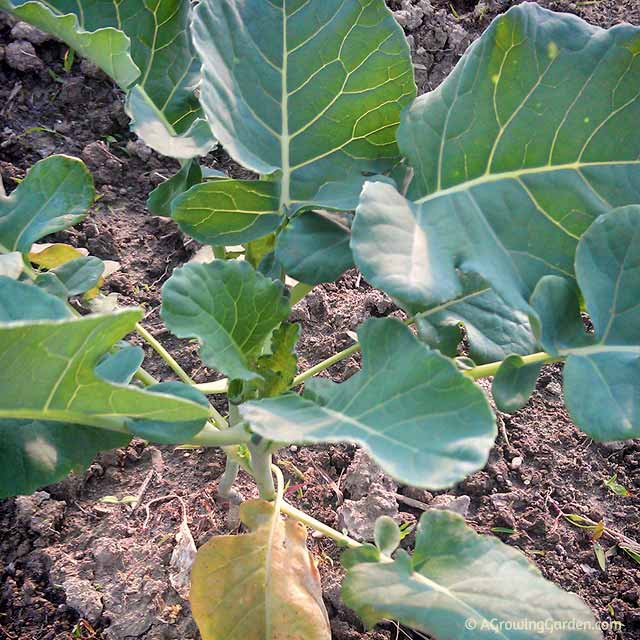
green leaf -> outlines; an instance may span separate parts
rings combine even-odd
[[[21,494],[28,494],[40,487],[60,480],[72,471],[79,472],[88,466],[98,451],[126,445],[131,437],[123,434],[69,424],[37,420],[22,420],[2,419],[0,423],[0,498]],[[0,277],[0,322],[32,320],[56,320],[68,318],[72,315],[64,302],[43,292],[35,286]],[[108,356],[105,362],[97,367],[96,372],[106,378],[114,375],[113,362],[117,356]]]
[[[106,315],[94,315],[77,318],[32,321],[24,320],[0,324],[0,359],[5,365],[0,372],[0,418],[65,422],[122,430],[124,417],[170,420],[206,419],[208,412],[197,404],[162,394],[147,392],[134,387],[110,384],[97,376],[94,370],[99,360],[119,339],[132,330],[142,314],[133,309]]]
[[[297,372],[297,360],[295,349],[300,333],[300,325],[295,323],[283,323],[273,333],[271,341],[271,352],[260,356],[256,363],[256,372],[263,378],[264,382],[261,386],[261,397],[274,397],[286,392],[290,387]]]
[[[141,365],[144,359],[144,351],[139,347],[128,345],[113,353],[109,354],[102,358],[96,367],[95,371],[96,375],[104,380],[115,383],[128,384],[132,381],[134,375]]]
[[[523,554],[492,536],[478,535],[455,513],[433,509],[422,515],[416,533],[416,542],[413,558],[401,550],[390,563],[369,547],[346,551],[343,560],[347,573],[342,590],[343,600],[370,626],[386,618],[395,620],[440,640],[480,640],[500,638],[506,640],[525,640],[544,637],[566,640],[593,640],[602,638],[591,610],[576,595],[565,592],[542,576]]]
[[[126,88],[133,83],[140,74],[140,70],[131,57],[129,37],[117,28],[116,5],[109,3],[83,0],[82,5],[58,0],[50,0],[46,3],[27,0],[0,0],[0,8],[10,11],[19,18],[61,39],[82,56],[91,60],[117,82],[122,88]],[[88,21],[79,20],[78,16],[84,16],[84,9],[88,9],[87,14]]]
[[[149,441],[162,444],[178,444],[187,440],[199,433],[206,423],[206,419],[201,418],[196,420],[176,422],[171,422],[155,420],[132,420],[127,422],[127,426],[132,433]],[[209,404],[206,397],[196,389],[180,382],[170,381],[161,383],[147,387],[148,391],[154,392],[185,399],[207,408]]]
[[[347,381],[338,385],[320,379],[307,381],[304,398],[294,394],[250,402],[240,405],[240,411],[255,433],[277,442],[313,443],[350,441],[364,446],[385,471],[403,483],[435,489],[448,488],[485,464],[496,434],[495,421],[483,392],[458,370],[451,360],[427,348],[398,320],[389,318],[368,320],[358,331],[363,353],[363,369]]]
[[[8,277],[16,280],[21,274],[24,268],[22,256],[20,252],[13,252],[5,254],[0,254],[0,276]]]
[[[33,243],[47,235],[67,228],[79,222],[85,217],[87,208],[93,203],[95,194],[92,177],[85,165],[79,159],[58,155],[41,160],[30,169],[24,179],[9,196],[0,196],[0,251],[27,253]]]
[[[575,268],[578,280],[594,330],[594,335],[586,334],[579,313],[578,293],[570,282],[550,276],[541,280],[532,297],[532,304],[540,319],[540,341],[544,349],[552,354],[567,356],[563,374],[565,403],[573,421],[592,438],[600,441],[628,439],[640,436],[640,281],[640,206],[630,206],[613,211],[598,218],[581,239],[576,256]]]
[[[65,263],[49,272],[55,275],[66,289],[68,296],[78,295],[84,293],[97,285],[104,271],[104,264],[102,260],[92,256],[83,256]]]
[[[216,136],[234,159],[262,176],[274,176],[279,193],[279,211],[292,210],[311,205],[351,209],[355,206],[365,173],[381,173],[392,168],[399,156],[395,138],[400,111],[416,95],[409,49],[402,32],[383,0],[360,2],[325,1],[321,2],[252,2],[245,0],[202,0],[195,9],[192,29],[195,47],[204,65],[200,101]]]
[[[64,302],[58,298],[44,292],[36,286],[14,280],[0,275],[0,323],[5,323],[28,320],[55,320],[71,317],[71,313]]]
[[[640,191],[640,129],[629,124],[640,119],[640,29],[624,24],[606,31],[590,25],[572,15],[551,12],[527,2],[498,17],[466,53],[447,80],[434,91],[417,99],[403,114],[398,134],[400,149],[415,172],[406,198],[388,185],[373,182],[365,185],[352,229],[352,247],[356,263],[369,282],[393,296],[410,314],[466,298],[464,278],[474,274],[486,280],[513,313],[527,312],[529,296],[540,278],[549,274],[574,277],[573,261],[578,239],[597,216],[617,206],[636,202]],[[521,323],[505,323],[501,347],[521,340]],[[487,315],[468,319],[484,334],[486,322],[496,323]]]
[[[43,291],[64,301],[68,300],[69,293],[65,286],[53,272],[45,272],[39,274],[34,281],[34,284]]]
[[[324,282],[332,282],[348,269],[354,266],[351,250],[349,246],[350,237],[351,216],[347,214],[322,211],[309,211],[295,217],[278,236],[275,251],[276,257],[288,274],[297,280],[312,285]]]
[[[197,160],[190,160],[183,165],[178,173],[163,182],[152,191],[147,201],[147,207],[152,214],[167,217],[171,217],[171,206],[174,199],[185,192],[193,186],[201,182],[203,177],[201,168]]]
[[[229,401],[235,404],[239,404],[249,399],[267,397],[273,397],[283,394],[290,388],[297,371],[297,359],[295,348],[300,332],[300,325],[295,323],[284,323],[273,331],[271,339],[270,352],[259,356],[255,362],[254,369],[261,379],[246,381],[232,380],[229,386]]]
[[[265,341],[273,329],[289,315],[290,307],[287,292],[281,282],[275,282],[252,269],[245,261],[216,261],[206,264],[189,264],[175,271],[163,288],[162,316],[169,330],[179,338],[197,338],[201,345],[200,355],[205,363],[232,378],[247,380],[259,378],[252,368],[251,360],[259,356]]]
[[[447,355],[455,355],[460,338],[452,345],[460,330],[454,332],[454,328],[463,323],[468,339],[470,356],[476,363],[484,363],[502,360],[511,354],[530,354],[537,344],[526,312],[509,307],[484,279],[472,273],[459,273],[462,295],[444,303],[432,305],[425,311],[416,315],[416,319],[421,332],[432,334],[435,340],[434,347],[440,344],[448,348]]]
[[[92,460],[99,451],[125,446],[130,439],[129,435],[84,426],[36,420],[24,420],[2,419],[0,423],[0,498],[23,494],[29,494],[41,487],[61,480],[72,471],[79,473],[91,464]]]
[[[162,155],[186,160],[198,156],[206,155],[216,144],[208,124],[204,118],[198,117],[194,119],[193,114],[202,114],[194,92],[195,85],[181,90],[170,81],[165,83],[164,91],[154,91],[155,86],[162,77],[162,69],[158,67],[155,71],[158,77],[154,79],[154,84],[143,89],[140,85],[135,85],[128,94],[125,109],[131,119],[130,127],[147,145]],[[177,88],[175,95],[183,95],[184,104],[160,106],[159,100],[168,89],[172,91]],[[197,82],[197,66],[193,64],[192,82]],[[189,127],[184,127],[183,122],[191,123]],[[186,7],[184,0],[176,0]],[[170,93],[166,100],[173,100]]]
[[[206,154],[215,143],[202,112],[195,91],[200,79],[200,64],[193,49],[189,29],[191,13],[190,3],[185,0],[154,0],[148,3],[137,0],[47,0],[46,4],[27,0],[0,0],[3,6],[21,18],[56,36],[99,66],[128,92],[126,111],[132,119],[131,128],[150,146],[162,154],[184,159]]]
[[[528,364],[518,355],[510,355],[501,364],[492,383],[492,392],[497,408],[504,413],[514,413],[526,405],[534,390],[542,364],[538,363]]]
[[[210,182],[196,185],[173,201],[171,207],[171,215],[183,231],[202,243],[214,245],[235,244],[242,244],[261,237],[277,229],[281,221],[278,209],[278,183],[265,181],[225,180],[215,180]]]
[[[400,543],[401,539],[401,533],[400,529],[394,520],[388,516],[382,516],[375,522],[374,537],[376,546],[382,554],[390,556],[396,550]]]

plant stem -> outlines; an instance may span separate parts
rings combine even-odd
[[[240,464],[228,456],[226,458],[225,470],[219,481],[217,492],[219,496],[225,499],[232,497],[232,488],[237,478]]]
[[[301,522],[311,528],[334,540],[339,544],[351,548],[356,548],[363,545],[357,541],[325,524],[284,501],[280,504],[280,511],[285,514]]]
[[[208,395],[223,394],[227,393],[228,387],[228,378],[223,378],[223,379],[216,381],[206,383],[196,384],[194,385],[197,390],[204,394]]]
[[[300,384],[309,378],[329,368],[340,361],[361,350],[360,342],[355,344],[323,361],[294,378],[291,386],[294,387]]]
[[[185,383],[191,385],[195,383],[193,381],[188,375],[171,355],[153,335],[143,327],[140,323],[136,323],[135,328],[136,332],[140,335],[165,362],[178,377]]]
[[[495,376],[503,361],[496,362],[477,366],[462,373],[467,376],[475,380],[491,376]],[[536,363],[545,364],[562,361],[565,358],[561,357],[553,356],[545,352],[538,352],[538,353],[522,356],[522,359],[525,364],[532,364]]]
[[[149,386],[159,383],[156,379],[144,369],[141,367],[134,373],[134,378],[141,382],[144,386]]]
[[[271,468],[272,455],[258,445],[250,444],[248,446],[251,453],[251,458],[252,474],[255,480],[259,490],[260,498],[269,501],[273,501],[276,497],[276,495]]]

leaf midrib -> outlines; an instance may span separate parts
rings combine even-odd
[[[463,182],[448,188],[433,192],[414,201],[417,204],[422,204],[457,193],[463,193],[475,187],[505,180],[514,180],[518,181],[527,176],[570,170],[578,172],[593,167],[630,166],[640,166],[640,159],[632,160],[587,162],[577,162],[555,165],[549,165],[491,174],[484,174],[474,179]]]

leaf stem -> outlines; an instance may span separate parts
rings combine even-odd
[[[284,501],[280,503],[280,511],[285,514],[332,539],[341,545],[350,548],[355,548],[363,546],[361,543],[346,535],[334,529]]]
[[[361,347],[360,343],[358,342],[353,345],[335,354],[329,358],[321,362],[294,378],[291,386],[294,387],[300,384],[309,378],[329,368],[338,362],[360,351]]]
[[[491,376],[495,376],[503,361],[496,362],[480,365],[468,370],[463,371],[464,375],[475,380]],[[563,361],[564,358],[551,355],[545,352],[540,352],[529,355],[520,356],[525,364],[536,364],[534,363],[547,364]]]
[[[136,323],[135,328],[136,333],[146,341],[152,348],[165,362],[170,368],[181,380],[187,384],[192,385],[194,384],[193,380],[188,375],[171,355],[155,337],[139,323]]]
[[[215,381],[205,383],[195,384],[195,388],[204,394],[209,395],[223,394],[227,393],[228,389],[228,378],[223,378],[223,379]]]

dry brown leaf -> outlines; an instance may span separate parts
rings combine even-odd
[[[313,559],[306,546],[307,532],[303,525],[293,520],[284,521],[268,501],[254,500],[241,504],[241,518],[251,531],[245,535],[215,537],[199,550],[192,570],[191,603],[193,614],[204,640],[331,640],[328,616],[323,602],[319,575]]]

